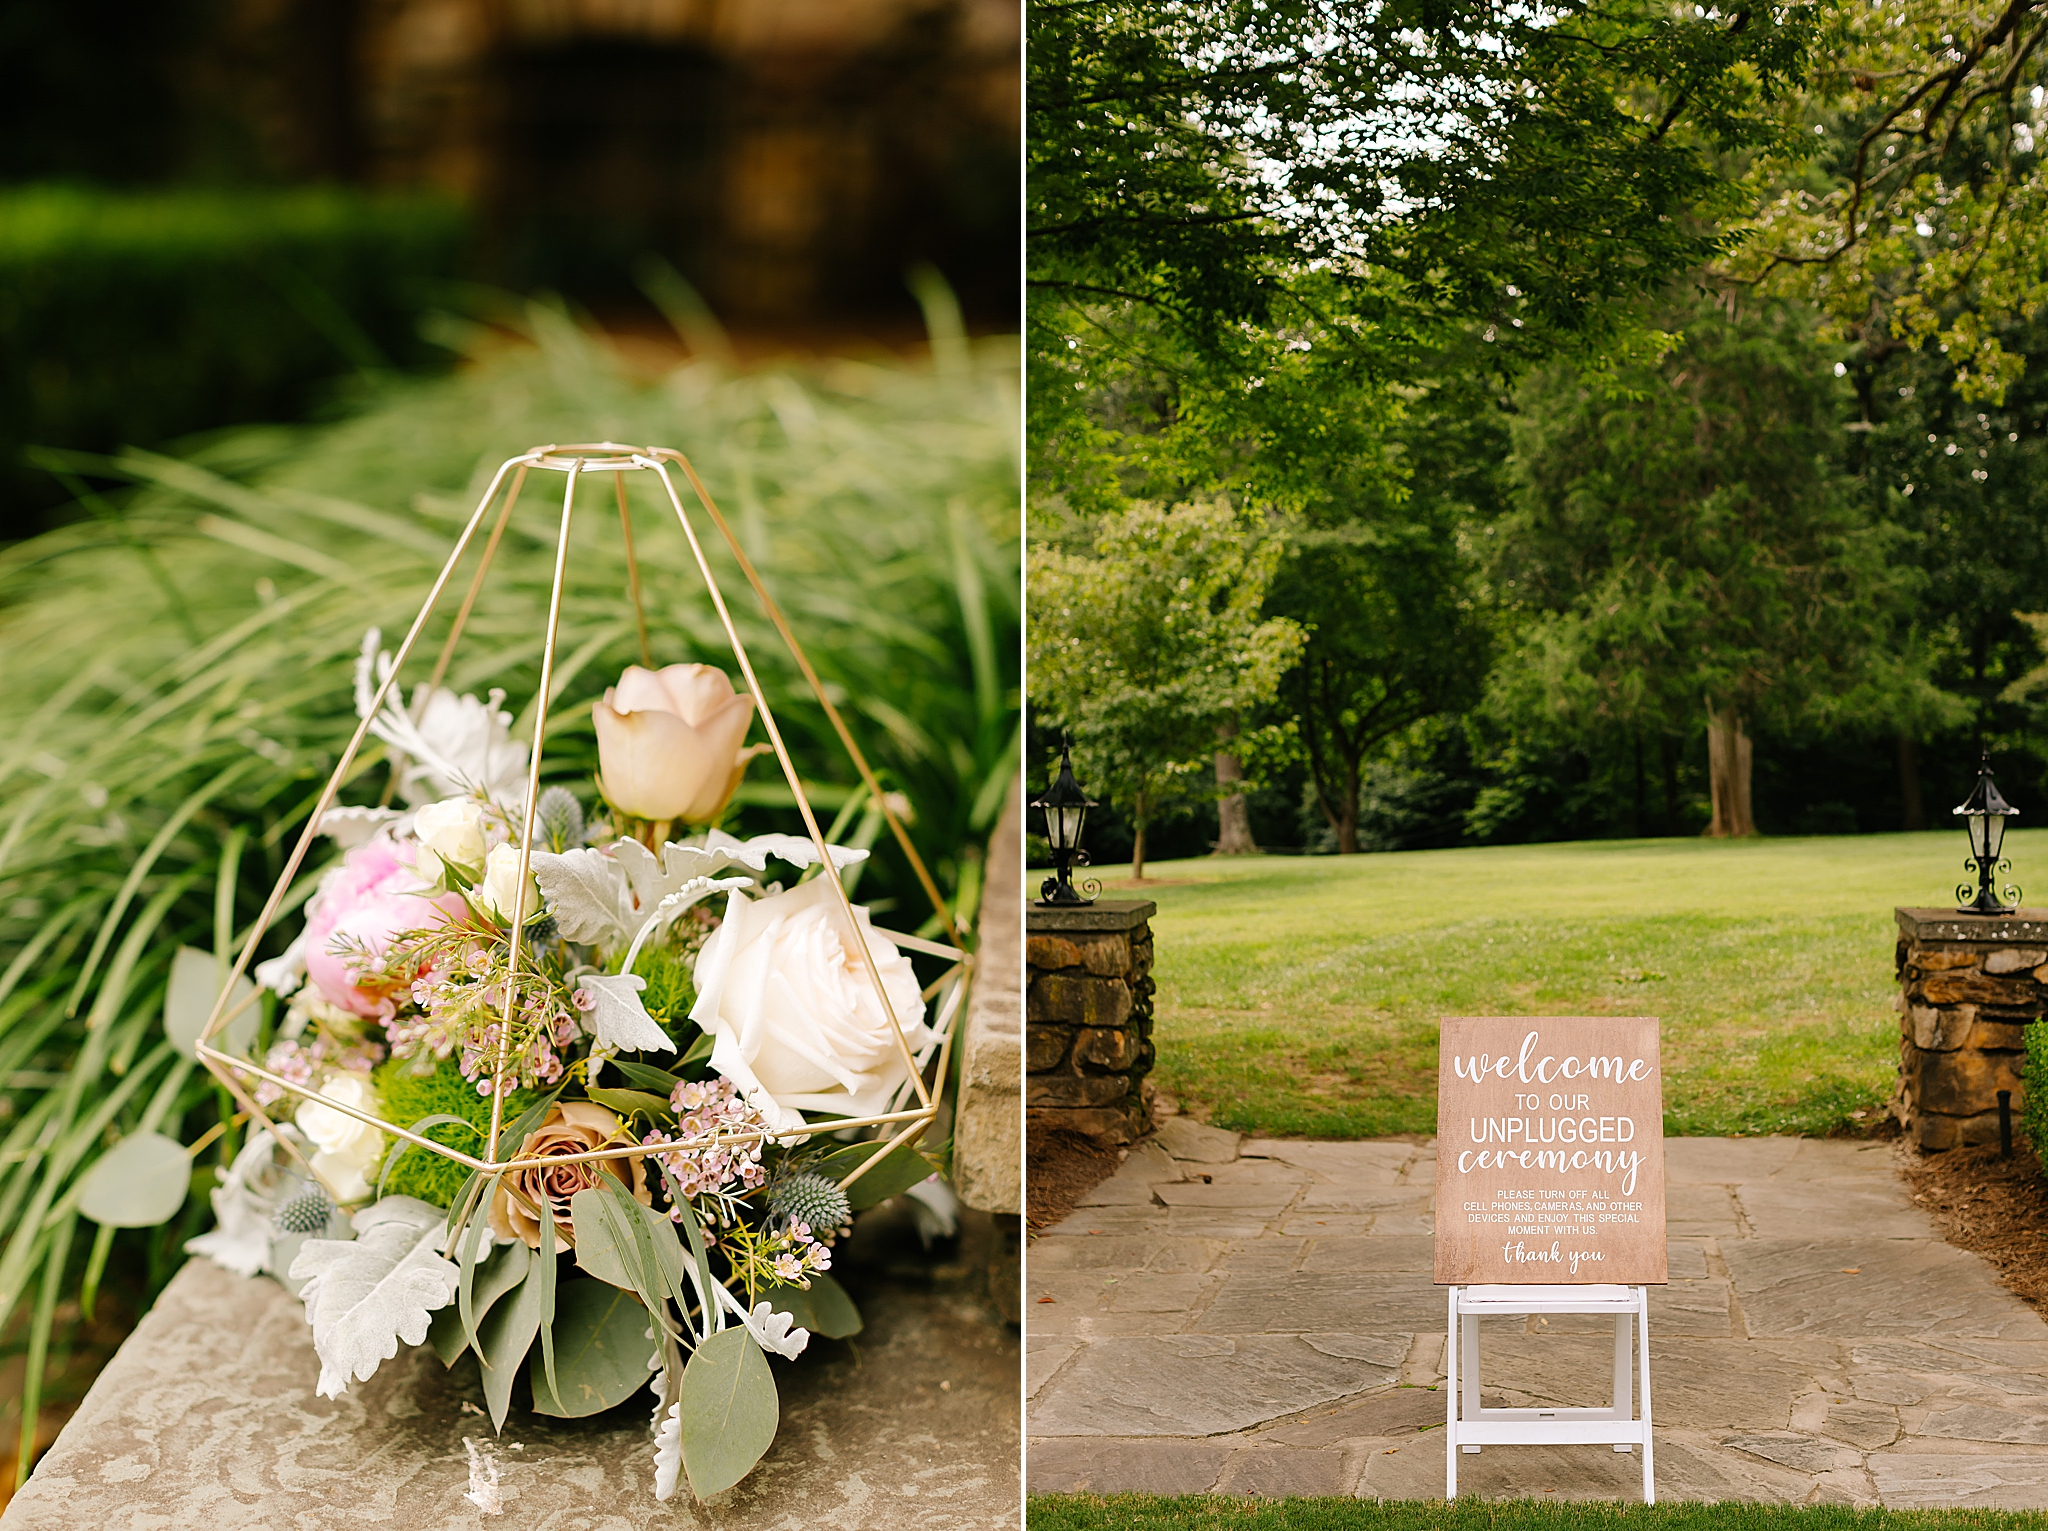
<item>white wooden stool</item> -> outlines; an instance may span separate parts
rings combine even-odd
[[[1647,1287],[1609,1285],[1478,1285],[1449,1287],[1450,1374],[1447,1419],[1447,1499],[1456,1498],[1459,1453],[1478,1453],[1484,1444],[1611,1444],[1617,1453],[1642,1447],[1644,1503],[1654,1503],[1650,1384],[1647,1351]],[[1611,1315],[1614,1319],[1613,1400],[1609,1407],[1542,1409],[1482,1406],[1479,1317],[1566,1313]],[[1632,1351],[1641,1370],[1638,1388],[1631,1368]],[[1640,1419],[1633,1418],[1632,1395],[1640,1396]],[[1636,1344],[1631,1344],[1631,1317],[1634,1321]]]

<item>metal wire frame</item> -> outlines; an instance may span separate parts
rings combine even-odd
[[[797,1142],[821,1133],[903,1124],[899,1132],[839,1182],[849,1187],[899,1146],[915,1141],[935,1120],[939,1106],[899,1025],[868,942],[695,529],[666,467],[678,465],[793,655],[929,897],[951,948],[882,930],[899,945],[951,960],[953,965],[926,993],[953,986],[941,1008],[936,1082],[944,1089],[957,1016],[973,971],[973,957],[962,948],[952,914],[793,633],[693,467],[680,451],[605,443],[536,447],[501,464],[469,518],[344,750],[220,990],[195,1048],[200,1060],[245,1109],[316,1181],[325,1181],[244,1088],[245,1079],[259,1079],[484,1174],[643,1156],[641,1144],[544,1157],[498,1159],[514,989],[508,982],[485,1155],[482,1160],[338,1101],[209,1044],[255,997],[228,1009],[227,1001],[267,932],[363,742],[507,475],[513,480],[433,670],[428,692],[444,677],[530,470],[563,472],[566,482],[551,587],[522,828],[519,876],[510,932],[510,965],[515,976],[524,930],[539,783],[577,479],[587,472],[613,473],[642,657],[651,664],[639,574],[624,486],[625,472],[652,470],[663,485],[818,855],[904,1061],[917,1106],[853,1119],[828,1119],[793,1130],[721,1131],[707,1141],[724,1143]]]

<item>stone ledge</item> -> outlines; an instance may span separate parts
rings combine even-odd
[[[4,1531],[67,1531],[104,1526],[233,1531],[370,1526],[534,1531],[601,1526],[608,1531],[716,1526],[735,1531],[799,1525],[861,1531],[976,1531],[1019,1524],[1018,1340],[1000,1327],[967,1316],[956,1294],[889,1287],[856,1291],[868,1326],[856,1342],[818,1342],[796,1363],[772,1362],[783,1410],[776,1443],[755,1473],[705,1511],[684,1490],[665,1505],[653,1499],[649,1394],[586,1421],[552,1421],[515,1405],[502,1437],[492,1437],[473,1358],[445,1370],[429,1348],[406,1349],[338,1400],[314,1396],[318,1368],[300,1304],[268,1278],[243,1279],[196,1259],[181,1270],[104,1371],[0,1521]],[[495,1442],[506,1513],[484,1519],[461,1498],[468,1481],[463,1436]]]
[[[976,972],[963,1027],[953,1166],[955,1187],[966,1204],[992,1212],[1015,1214],[1022,1212],[1024,998],[1020,908],[1021,774],[1012,784],[1005,810],[990,843],[986,898],[980,913]]]
[[[1033,901],[1026,904],[1026,927],[1030,934],[1055,934],[1065,932],[1122,932],[1134,930],[1146,924],[1156,912],[1156,904],[1149,900],[1124,900],[1100,899],[1091,905],[1048,907]]]
[[[1894,912],[1900,931],[1907,939],[1921,941],[2016,944],[2048,942],[2048,908],[2022,908],[2003,916],[1960,914],[1955,909],[1935,907],[1897,907]]]

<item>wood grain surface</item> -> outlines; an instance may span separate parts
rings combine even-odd
[[[1658,1021],[1648,1018],[1586,1017],[1449,1018],[1441,1025],[1434,1263],[1437,1284],[1660,1284],[1666,1282],[1665,1193]]]

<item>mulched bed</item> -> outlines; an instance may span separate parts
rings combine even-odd
[[[1075,1207],[1080,1198],[1116,1171],[1125,1154],[1084,1135],[1060,1129],[1033,1128],[1027,1133],[1026,1224],[1032,1236],[1064,1219]]]
[[[1904,1172],[1917,1203],[1935,1217],[1947,1242],[1980,1255],[1996,1269],[2004,1285],[2048,1316],[2048,1185],[2034,1152],[2022,1141],[2015,1141],[2011,1160],[2000,1159],[1996,1145],[1955,1149],[1944,1153],[1908,1156]]]

